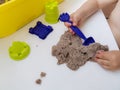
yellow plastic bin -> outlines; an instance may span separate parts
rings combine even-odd
[[[9,0],[11,1],[7,0],[9,1],[6,0],[6,2],[2,4],[0,4],[0,38],[7,36],[15,32],[15,31],[19,29],[31,21],[39,16],[44,13],[44,7],[46,2],[51,1],[49,0]],[[55,0],[59,2],[59,3],[63,1],[64,0]]]

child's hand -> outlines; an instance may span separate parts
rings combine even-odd
[[[70,15],[70,20],[73,24],[73,26],[79,26],[82,19],[83,18],[79,12],[80,11],[77,11],[73,13]],[[65,22],[65,26],[68,27],[72,26],[71,25],[71,23]]]
[[[79,12],[77,11],[73,13],[72,13],[70,17],[70,21],[74,22],[73,23],[73,26],[79,26],[81,22],[82,18]]]
[[[74,36],[75,32],[70,28],[71,24],[71,23],[66,22],[64,23],[67,28],[68,28],[69,32],[71,32]]]
[[[114,51],[97,51],[96,55],[95,56],[94,60],[104,68],[110,70],[115,70],[120,69],[120,51],[116,51],[118,50]]]
[[[75,12],[70,15],[70,21],[71,21],[73,26],[79,26],[81,22],[82,19],[80,18],[82,18],[79,13],[78,11]],[[70,29],[71,23],[66,22],[64,23],[67,28],[68,26],[69,31],[74,34],[76,34]]]

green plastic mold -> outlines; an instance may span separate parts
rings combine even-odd
[[[49,24],[54,24],[58,22],[59,15],[58,2],[56,1],[51,1],[47,3],[46,2],[45,9],[45,18],[46,22],[51,23]]]
[[[12,43],[12,47],[11,45],[9,49],[9,54],[12,59],[17,61],[22,60],[28,56],[30,52],[30,48],[28,44],[24,42],[16,41]]]

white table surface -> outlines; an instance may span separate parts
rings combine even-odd
[[[36,19],[15,33],[5,38],[0,39],[0,90],[120,90],[120,71],[113,72],[109,71],[106,70],[102,68],[96,63],[88,61],[84,66],[80,67],[78,71],[73,71],[68,68],[67,68],[65,64],[61,65],[57,65],[57,59],[51,55],[51,47],[56,44],[59,40],[60,37],[64,32],[67,29],[62,22],[56,23],[58,24],[53,24],[51,25],[54,29],[54,31],[44,40],[39,39],[38,37],[29,33],[28,32],[30,27],[34,27],[35,26],[37,21],[42,21],[45,25],[49,25],[51,24],[46,23],[44,19],[44,15],[42,15],[42,16]],[[113,36],[102,12],[98,10],[98,12],[91,17],[91,18],[86,21],[85,25],[81,28],[87,37],[88,36],[93,36],[96,41],[104,45],[108,45],[111,51],[112,50],[118,50],[118,48]],[[10,58],[8,53],[8,49],[11,45],[13,41],[24,41],[29,44],[31,48],[31,52],[29,56],[25,59],[21,61],[15,61]],[[83,2],[83,0],[65,0],[64,2],[59,5],[59,7],[60,13],[64,12],[68,12],[71,13],[77,9]],[[43,71],[47,73],[46,77],[42,78],[42,83],[41,85],[37,85],[34,81],[40,77],[39,73]]]

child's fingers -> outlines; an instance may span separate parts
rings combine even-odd
[[[109,60],[109,55],[107,51],[99,50],[101,51],[97,51],[95,57],[101,59],[105,60]]]
[[[73,26],[77,26],[77,22],[75,20],[73,23]]]
[[[71,25],[71,23],[66,22],[63,24],[67,27],[70,27]]]
[[[99,50],[95,53],[98,54],[99,54],[105,51],[103,50]]]
[[[78,21],[76,21],[78,20],[74,18],[73,15],[71,15],[70,20],[70,21],[74,23],[72,23],[73,26],[77,26]]]
[[[113,71],[116,70],[116,69],[112,67],[109,65],[110,66],[105,65],[101,65],[101,67],[103,67],[105,69]]]
[[[74,18],[73,19],[69,19],[73,22],[73,26],[79,26],[81,22],[81,20]]]
[[[68,31],[73,34],[75,34],[75,32],[70,28],[71,24],[66,22],[63,24],[66,24],[64,25],[68,27]]]
[[[69,27],[69,32],[73,34],[74,36],[75,32],[70,28]]]
[[[111,70],[110,65],[110,64],[107,60],[103,60],[95,58],[94,59],[98,64],[105,69],[110,70]],[[97,60],[95,60],[95,59],[96,59]]]
[[[110,67],[105,65],[102,65],[103,68],[109,70],[110,70]]]
[[[73,22],[73,26],[77,26],[78,24],[78,20],[74,19],[72,20]]]
[[[108,66],[110,66],[110,62],[108,60],[98,59],[97,58],[96,62],[101,65]]]

